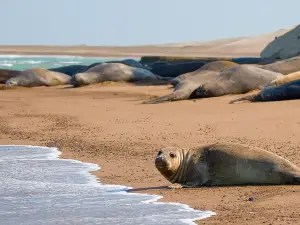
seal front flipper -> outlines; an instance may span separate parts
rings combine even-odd
[[[170,93],[172,94],[168,94],[168,95],[156,98],[142,102],[144,104],[154,104],[161,103],[165,102],[170,101],[174,98],[173,95],[174,97],[174,93]]]
[[[146,101],[143,102],[143,104],[154,104],[161,103],[169,101],[173,101],[184,100],[188,99],[190,95],[187,93],[180,90],[177,90],[167,95],[153,99]]]
[[[174,184],[168,186],[169,189],[181,189],[184,187],[182,185],[178,183],[174,183]]]
[[[196,182],[188,182],[184,184],[175,183],[169,186],[168,188],[171,189],[175,189],[190,188],[194,188],[199,187],[198,183]]]

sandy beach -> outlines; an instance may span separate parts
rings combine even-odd
[[[63,86],[57,87],[17,88],[9,90],[1,90],[0,103],[0,144],[26,144],[52,146],[58,147],[63,153],[62,158],[71,158],[87,162],[97,163],[101,166],[101,170],[95,173],[102,183],[127,185],[133,187],[133,191],[138,192],[158,194],[163,196],[163,201],[180,202],[189,204],[192,208],[215,211],[217,215],[196,222],[200,224],[297,224],[300,218],[299,210],[300,204],[299,186],[266,186],[222,187],[176,190],[165,189],[169,184],[156,169],[154,165],[154,158],[159,148],[167,146],[192,147],[200,144],[221,141],[243,143],[264,148],[288,159],[300,166],[300,157],[298,153],[300,145],[299,115],[300,111],[300,100],[263,103],[244,103],[229,105],[228,102],[238,96],[227,96],[215,98],[192,100],[153,105],[141,105],[142,100],[168,93],[172,90],[167,85],[155,86],[136,86],[132,84],[118,83],[107,83],[78,88],[71,88]],[[248,201],[250,196],[254,197],[254,201]]]

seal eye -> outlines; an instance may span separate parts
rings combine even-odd
[[[170,153],[170,157],[173,158],[176,156],[174,153]]]
[[[159,151],[157,155],[158,156],[162,154],[162,151]]]

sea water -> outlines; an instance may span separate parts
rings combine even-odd
[[[0,69],[5,69],[18,70],[22,71],[27,69],[38,68],[43,68],[47,69],[71,65],[89,65],[98,62],[102,62],[114,60],[122,60],[123,58],[116,59],[114,58],[102,58],[92,57],[70,56],[42,56],[16,55],[0,55]],[[138,60],[141,58],[136,58],[134,59]]]
[[[131,193],[125,191],[131,188],[125,186],[101,184],[94,175],[89,172],[99,169],[98,165],[80,162],[75,160],[58,158],[60,152],[55,148],[32,146],[0,145],[0,224],[7,225],[41,225],[45,224],[50,225],[88,225],[99,224],[103,225],[108,224],[165,224],[178,224],[193,223],[192,220],[206,218],[215,214],[210,211],[194,210],[183,204],[173,203],[166,203],[156,202],[161,196],[154,195]]]

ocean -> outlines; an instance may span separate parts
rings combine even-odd
[[[205,211],[195,210],[183,204],[175,203],[166,203],[156,202],[161,196],[154,195],[131,193],[125,192],[131,188],[125,186],[101,184],[99,180],[89,172],[99,169],[99,165],[80,162],[75,160],[58,158],[60,152],[55,148],[41,147],[37,146],[7,145],[0,146],[0,224],[7,225],[67,225],[122,224],[131,225],[142,224],[146,225],[155,224],[194,224],[192,221],[196,219],[203,219],[215,214],[210,211]]]
[[[43,68],[47,69],[70,65],[89,65],[93,63],[100,62],[115,60],[121,60],[124,58],[100,58],[92,57],[70,56],[44,56],[10,55],[0,55],[0,69],[5,69],[20,70],[20,71],[33,68]],[[141,58],[133,58],[138,60]]]

